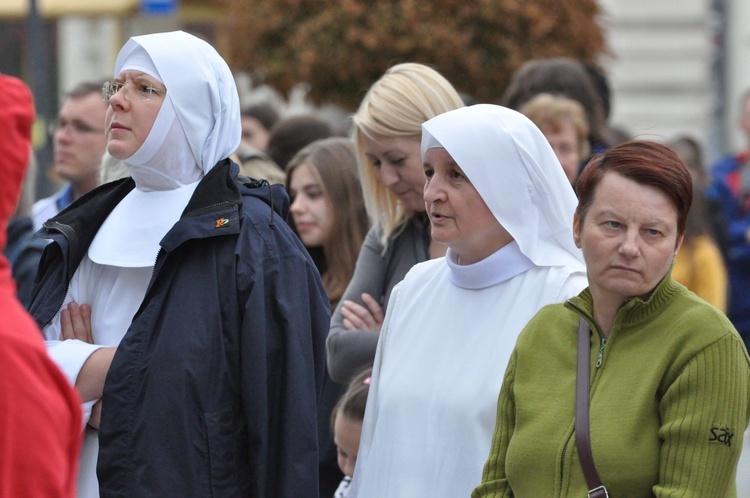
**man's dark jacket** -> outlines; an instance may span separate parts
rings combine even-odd
[[[318,466],[316,432],[316,405],[323,374],[325,337],[329,328],[329,304],[318,273],[304,248],[285,222],[289,201],[283,188],[237,178],[238,167],[226,159],[213,168],[198,185],[181,218],[163,239],[146,295],[115,355],[105,382],[99,438],[100,448],[97,473],[102,497],[207,497],[317,497]],[[100,226],[117,203],[135,186],[131,178],[104,185],[86,195],[44,225],[41,233],[53,240],[43,254],[30,311],[42,328],[60,309],[70,281]]]

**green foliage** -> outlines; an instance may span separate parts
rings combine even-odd
[[[226,0],[229,6],[230,58],[235,69],[247,71],[255,77],[285,92],[295,84],[304,81],[311,85],[310,96],[317,101],[335,102],[353,110],[368,88],[389,67],[396,63],[410,61],[431,65],[447,77],[458,89],[485,103],[498,100],[512,72],[526,60],[545,57],[566,56],[594,62],[605,50],[604,36],[596,18],[601,13],[596,0]]]

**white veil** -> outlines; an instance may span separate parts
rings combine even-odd
[[[422,143],[422,156],[428,148],[443,147],[448,152],[465,173],[498,221],[514,238],[523,254],[539,266],[569,266],[584,268],[582,253],[574,244],[572,226],[577,199],[553,151],[541,131],[528,119],[518,112],[497,105],[481,104],[450,111],[431,119],[423,124]]]

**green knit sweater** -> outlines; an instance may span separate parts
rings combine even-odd
[[[498,417],[489,458],[484,468],[483,481],[471,497],[586,497],[587,489],[578,458],[574,436],[577,321],[582,315],[592,328],[590,406],[591,440],[596,468],[611,497],[736,497],[735,474],[744,432],[750,418],[750,360],[740,338],[724,315],[667,276],[647,299],[632,298],[619,309],[607,341],[593,320],[592,298],[588,289],[566,303],[550,305],[539,311],[521,333],[508,366],[498,404]]]

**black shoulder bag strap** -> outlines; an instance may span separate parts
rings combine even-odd
[[[594,462],[591,446],[589,422],[589,392],[590,370],[590,330],[588,324],[583,318],[579,318],[577,358],[576,397],[575,432],[575,441],[582,469],[589,489],[588,498],[609,498],[608,493],[597,472]]]

